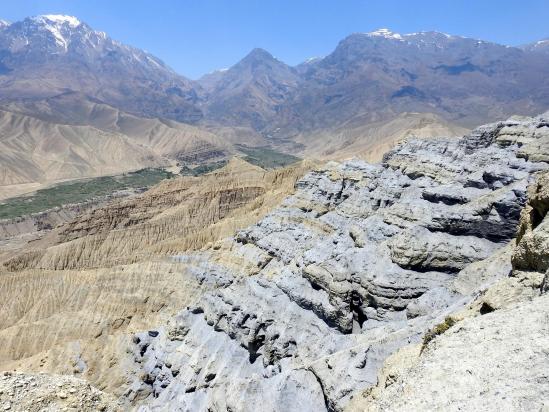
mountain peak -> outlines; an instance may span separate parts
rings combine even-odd
[[[373,37],[382,37],[387,39],[391,39],[402,40],[402,35],[398,34],[400,33],[395,33],[386,28],[381,28],[377,30],[372,32],[366,33],[368,36]]]
[[[230,68],[243,68],[249,66],[253,68],[283,64],[284,64],[277,59],[264,49],[260,48],[254,48],[242,59]]]
[[[8,26],[11,24],[9,21],[4,20],[0,19],[0,28]]]
[[[39,16],[31,17],[32,20],[38,23],[47,24],[62,25],[67,24],[72,27],[78,27],[83,23],[74,16],[68,16],[64,14],[43,14]]]
[[[243,60],[250,59],[266,59],[270,60],[275,59],[269,52],[262,48],[253,48]]]
[[[55,15],[52,14],[48,15],[41,15],[30,18],[35,22],[48,25],[63,25],[67,24],[71,27],[77,27],[82,24],[80,20],[73,16],[65,15]]]
[[[528,51],[537,52],[549,53],[549,38],[545,39],[543,39],[536,42],[521,46],[521,48]]]
[[[25,32],[25,34],[35,32],[47,32],[54,40],[57,47],[62,49],[67,50],[71,42],[72,34],[81,30],[81,28],[85,28],[88,32],[92,30],[74,16],[48,14],[50,15],[40,15],[28,18],[22,21]]]

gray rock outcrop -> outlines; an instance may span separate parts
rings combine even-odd
[[[138,410],[319,411],[341,411],[354,395],[376,384],[378,372],[386,358],[405,345],[420,342],[425,332],[448,314],[470,304],[478,287],[506,275],[498,269],[493,275],[481,269],[496,266],[500,256],[510,256],[504,247],[514,238],[533,174],[547,168],[543,156],[526,156],[517,137],[535,146],[547,136],[549,116],[527,119],[515,119],[481,127],[462,139],[414,140],[402,144],[387,154],[381,164],[373,165],[357,160],[328,164],[299,180],[296,193],[257,224],[244,230],[215,250],[179,257],[193,262],[193,271],[201,282],[211,283],[211,292],[197,297],[197,301],[162,327],[135,335],[132,359],[143,371],[126,393],[127,399],[140,405]],[[530,229],[526,228],[521,241],[526,249]],[[514,260],[524,260],[517,251]]]

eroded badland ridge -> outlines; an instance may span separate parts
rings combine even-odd
[[[61,381],[61,396],[42,396],[33,407],[28,400],[36,391],[1,392],[0,399],[14,409],[91,405],[124,410],[340,411],[347,410],[493,410],[543,410],[549,397],[548,368],[547,236],[549,116],[519,117],[481,127],[460,139],[407,140],[386,154],[379,165],[358,159],[321,165],[299,164],[268,172],[237,159],[210,175],[171,179],[134,198],[120,200],[84,213],[2,258],[3,272],[0,277],[2,310],[0,368],[26,373],[4,377],[4,381],[45,389]],[[81,386],[82,377],[104,392],[90,404],[91,389]],[[77,375],[71,379],[49,374]]]

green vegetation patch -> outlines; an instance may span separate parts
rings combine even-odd
[[[201,165],[194,168],[190,168],[186,166],[182,167],[180,174],[186,176],[199,176],[213,171],[222,168],[229,162],[225,160],[221,161],[215,162]]]
[[[238,150],[245,154],[244,160],[250,163],[265,169],[271,169],[283,167],[297,162],[301,160],[299,157],[276,151],[267,147],[250,147],[242,145],[237,145]]]
[[[420,352],[423,352],[424,350],[431,341],[438,336],[444,333],[458,322],[448,315],[443,322],[437,325],[432,329],[425,334]]]
[[[32,194],[8,199],[0,204],[0,219],[8,219],[41,212],[68,204],[81,203],[112,194],[117,191],[128,189],[148,188],[162,180],[173,177],[173,173],[160,169],[143,169],[138,171],[116,176],[108,176],[62,183],[51,187],[39,190]]]

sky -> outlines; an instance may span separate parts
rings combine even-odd
[[[14,21],[40,14],[63,14],[74,15],[97,30],[104,31],[114,39],[148,51],[164,61],[182,75],[195,79],[206,73],[233,65],[255,47],[261,47],[288,64],[295,65],[310,57],[323,56],[330,53],[344,37],[355,32],[367,32],[382,28],[401,33],[433,30],[512,45],[519,45],[549,37],[549,0],[383,0],[178,0],[0,0],[0,19]]]

